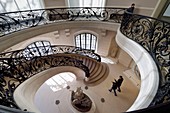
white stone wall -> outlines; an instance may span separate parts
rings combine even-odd
[[[113,36],[114,38],[116,34],[117,33],[113,31],[118,28],[118,24],[111,23],[93,22],[83,21],[85,22],[63,22],[46,25],[40,26],[38,26],[34,28],[30,28],[19,32],[13,33],[10,35],[5,36],[0,38],[0,42],[1,46],[0,51],[12,51],[22,49],[24,48],[31,43],[37,41],[45,40],[50,41],[52,45],[68,45],[73,46],[75,45],[75,41],[74,39],[75,35],[80,34],[78,33],[88,32],[93,34],[97,36],[97,44],[96,53],[103,56],[108,56],[111,43]]]
[[[137,98],[133,104],[127,111],[132,111],[141,109],[146,108],[147,108],[153,99],[157,91],[159,83],[159,74],[155,63],[152,58],[149,54],[145,49],[135,42],[129,39],[120,32],[118,28],[116,39],[117,44],[125,51],[131,56],[137,65],[139,69],[141,77],[141,85],[139,93]]]

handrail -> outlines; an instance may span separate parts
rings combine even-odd
[[[62,66],[73,66],[81,69],[85,72],[85,76],[88,78],[90,75],[88,67],[83,64],[83,61],[77,59],[72,57],[59,55],[49,55],[47,56],[36,56],[32,58],[30,59],[32,60],[28,60],[25,58],[1,58],[0,61],[0,102],[1,102],[0,104],[8,107],[17,108],[19,109],[18,105],[15,102],[14,97],[13,99],[13,94],[16,88],[22,83],[26,80],[40,72],[41,72],[50,68]]]
[[[1,104],[10,107],[19,108],[15,102],[13,98],[13,93],[14,91],[19,85],[32,76],[44,70],[55,67],[60,66],[73,66],[81,69],[85,72],[85,76],[88,78],[90,75],[88,67],[85,66],[81,60],[77,60],[76,58],[68,57],[70,53],[71,54],[77,54],[79,55],[88,57],[99,62],[101,62],[101,57],[93,51],[79,48],[74,46],[58,45],[54,45],[50,46],[46,46],[32,47],[33,48],[28,47],[24,49],[13,51],[2,53],[0,55],[0,93],[3,95],[0,95],[1,99],[0,97]],[[6,76],[8,79],[8,81],[6,81]],[[63,54],[67,54],[64,57]]]
[[[24,49],[12,51],[8,52],[0,53],[0,61],[3,58],[21,58],[30,59],[35,57],[36,56],[45,56],[53,54],[65,53],[66,54],[77,54],[91,58],[99,62],[101,62],[101,58],[100,55],[97,54],[90,50],[84,49],[78,47],[65,45],[53,45],[51,46],[46,46],[32,47],[28,47]]]
[[[170,88],[170,63],[170,23],[160,20],[156,19],[151,17],[134,14],[127,12],[124,15],[121,25],[120,30],[125,36],[133,40],[139,44],[145,49],[147,50],[147,51],[152,57],[156,64],[158,68],[161,80],[160,82],[160,86],[156,95],[152,103],[151,102],[151,106],[159,104],[164,102],[165,101],[170,101],[170,94],[169,96]]]
[[[61,21],[76,21],[74,20],[81,21],[85,20],[94,21],[107,21],[111,22],[120,23],[122,19],[124,12],[126,8],[120,8],[102,7],[92,7],[94,8],[88,7],[70,7],[68,8],[57,8],[43,9],[31,10],[12,12],[4,13],[0,13],[0,37],[14,32],[19,31],[23,29],[34,27],[39,25],[43,25]]]
[[[120,48],[129,54],[132,58],[138,67],[140,74],[140,81],[141,81],[140,85],[140,89],[138,93],[138,95],[133,103],[127,111],[132,111],[140,109],[147,108],[153,100],[157,92],[159,84],[159,73],[156,65],[155,62],[151,56],[144,48],[134,41],[128,38],[120,32],[120,29],[118,29],[117,32],[116,39],[115,39]]]
[[[135,14],[127,13],[129,12],[124,13],[125,8],[54,8],[50,9],[44,9],[25,11],[5,13],[0,13],[0,37],[20,30],[41,25],[43,25],[61,21],[72,21],[76,20],[81,21],[85,20],[96,21],[101,21],[114,22],[118,23],[122,22],[120,30],[125,36],[133,40],[138,43],[148,51],[154,60],[158,68],[160,74],[160,78],[162,78],[160,82],[160,86],[157,94],[151,105],[152,106],[162,103],[165,101],[170,101],[169,95],[170,89],[170,52],[170,23],[166,22],[150,17]],[[10,86],[8,90],[0,89],[1,92],[5,92],[1,98],[4,99],[9,96],[9,103],[4,105],[17,108],[17,105],[13,104],[9,104],[13,102],[10,100],[13,94],[11,93],[15,88],[15,86],[19,84],[14,84],[15,79],[20,77],[16,76],[10,81],[6,82],[5,80],[1,78],[4,75],[0,74],[0,86],[4,86],[8,83]],[[10,73],[6,70],[5,73],[7,75]],[[13,64],[17,64],[14,61]],[[15,70],[14,73],[18,73]],[[9,76],[5,76],[8,78]]]

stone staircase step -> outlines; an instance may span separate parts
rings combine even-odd
[[[90,68],[89,66],[90,72],[91,73],[92,73],[96,66],[96,63],[91,61],[92,63]]]
[[[93,86],[99,84],[103,81],[104,81],[106,77],[107,77],[109,73],[109,69],[107,65],[107,64],[99,62],[96,61],[88,57],[83,56],[79,55],[74,55],[76,56],[71,56],[74,58],[82,61],[84,65],[85,65],[89,68],[90,76],[88,79],[88,81],[84,80],[84,83],[89,86]]]
[[[100,63],[96,63],[95,66],[95,67],[91,73],[90,72],[90,76],[93,76],[99,69],[100,71],[101,66]]]
[[[89,86],[92,86],[100,84],[100,83],[106,79],[109,73],[109,69],[107,65],[108,64],[102,64],[103,66],[103,68],[100,73],[91,79],[90,77],[88,80],[89,81],[84,81],[85,84]]]
[[[105,66],[101,65],[100,66],[96,72],[97,73],[95,73],[92,75],[90,75],[89,80],[91,80],[99,76],[100,74],[101,76],[102,70],[105,70],[103,69],[104,67]]]

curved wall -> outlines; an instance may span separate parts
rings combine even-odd
[[[137,98],[133,105],[129,109],[128,111],[131,111],[148,107],[148,106],[154,97],[157,91],[159,79],[157,68],[153,60],[147,52],[140,46],[120,33],[119,29],[116,38],[117,44],[131,56],[137,65],[138,65],[141,76],[141,89]],[[32,38],[33,37],[46,33],[54,31],[61,29],[66,29],[77,28],[81,29],[88,28],[100,29],[104,29],[112,31],[117,31],[119,24],[97,21],[79,21],[73,22],[75,21],[70,21],[68,22],[62,22],[45,25],[35,27],[20,31],[0,38],[0,44],[1,46],[0,51],[2,51],[21,42]],[[25,95],[29,95],[33,97],[34,93],[30,94],[29,92],[21,94],[24,96]],[[30,110],[31,110],[33,106],[29,108],[26,108]],[[18,101],[21,102],[22,105],[22,99]],[[103,40],[105,40],[105,37],[103,37]],[[25,109],[25,106],[21,108]],[[24,91],[23,88],[22,91]],[[28,101],[30,100],[25,100]]]
[[[14,98],[17,104],[22,110],[26,109],[31,112],[40,113],[40,112],[36,107],[34,102],[34,98],[37,91],[44,82],[53,76],[62,72],[71,72],[76,75],[76,79],[79,80],[80,80],[84,79],[85,75],[84,71],[78,68],[70,66],[64,66],[60,67],[57,67],[46,70],[35,75],[21,84],[21,85],[18,86],[14,93]]]
[[[108,52],[111,42],[112,38],[115,37],[116,32],[115,32],[120,24],[107,22],[97,21],[67,21],[63,22],[58,22],[46,25],[42,25],[31,28],[26,29],[1,37],[0,38],[0,52],[1,52],[5,50],[7,51],[11,51],[11,47],[14,46],[15,46],[16,49],[13,50],[23,49],[24,48],[31,43],[38,40],[47,40],[51,42],[53,46],[54,45],[69,45],[73,46],[74,44],[74,33],[78,32],[89,31],[94,32],[99,35],[98,40],[98,42],[97,53],[104,56],[107,56],[109,52]],[[66,36],[65,30],[66,30],[69,29],[70,35],[68,36]],[[106,33],[104,37],[102,33],[102,32],[103,30],[107,30],[105,31]],[[55,34],[56,33],[58,33],[59,36],[57,38]]]
[[[155,63],[152,58],[146,50],[138,44],[132,40],[129,39],[121,33],[119,29],[118,29],[116,37],[116,41],[120,48],[121,48],[129,54],[133,59],[137,65],[139,69],[141,77],[141,85],[139,93],[137,98],[133,104],[127,111],[132,111],[145,108],[149,106],[149,105],[153,99],[157,91],[159,83],[159,74]]]

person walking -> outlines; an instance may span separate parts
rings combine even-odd
[[[112,90],[114,91],[114,95],[117,96],[116,89],[117,89],[117,85],[116,82],[112,82],[112,86],[110,90],[109,88],[110,93]]]
[[[123,79],[122,75],[121,77],[120,75],[118,80],[114,80],[116,81],[116,85],[118,89],[119,92],[121,92],[121,89],[120,88],[124,79]]]

